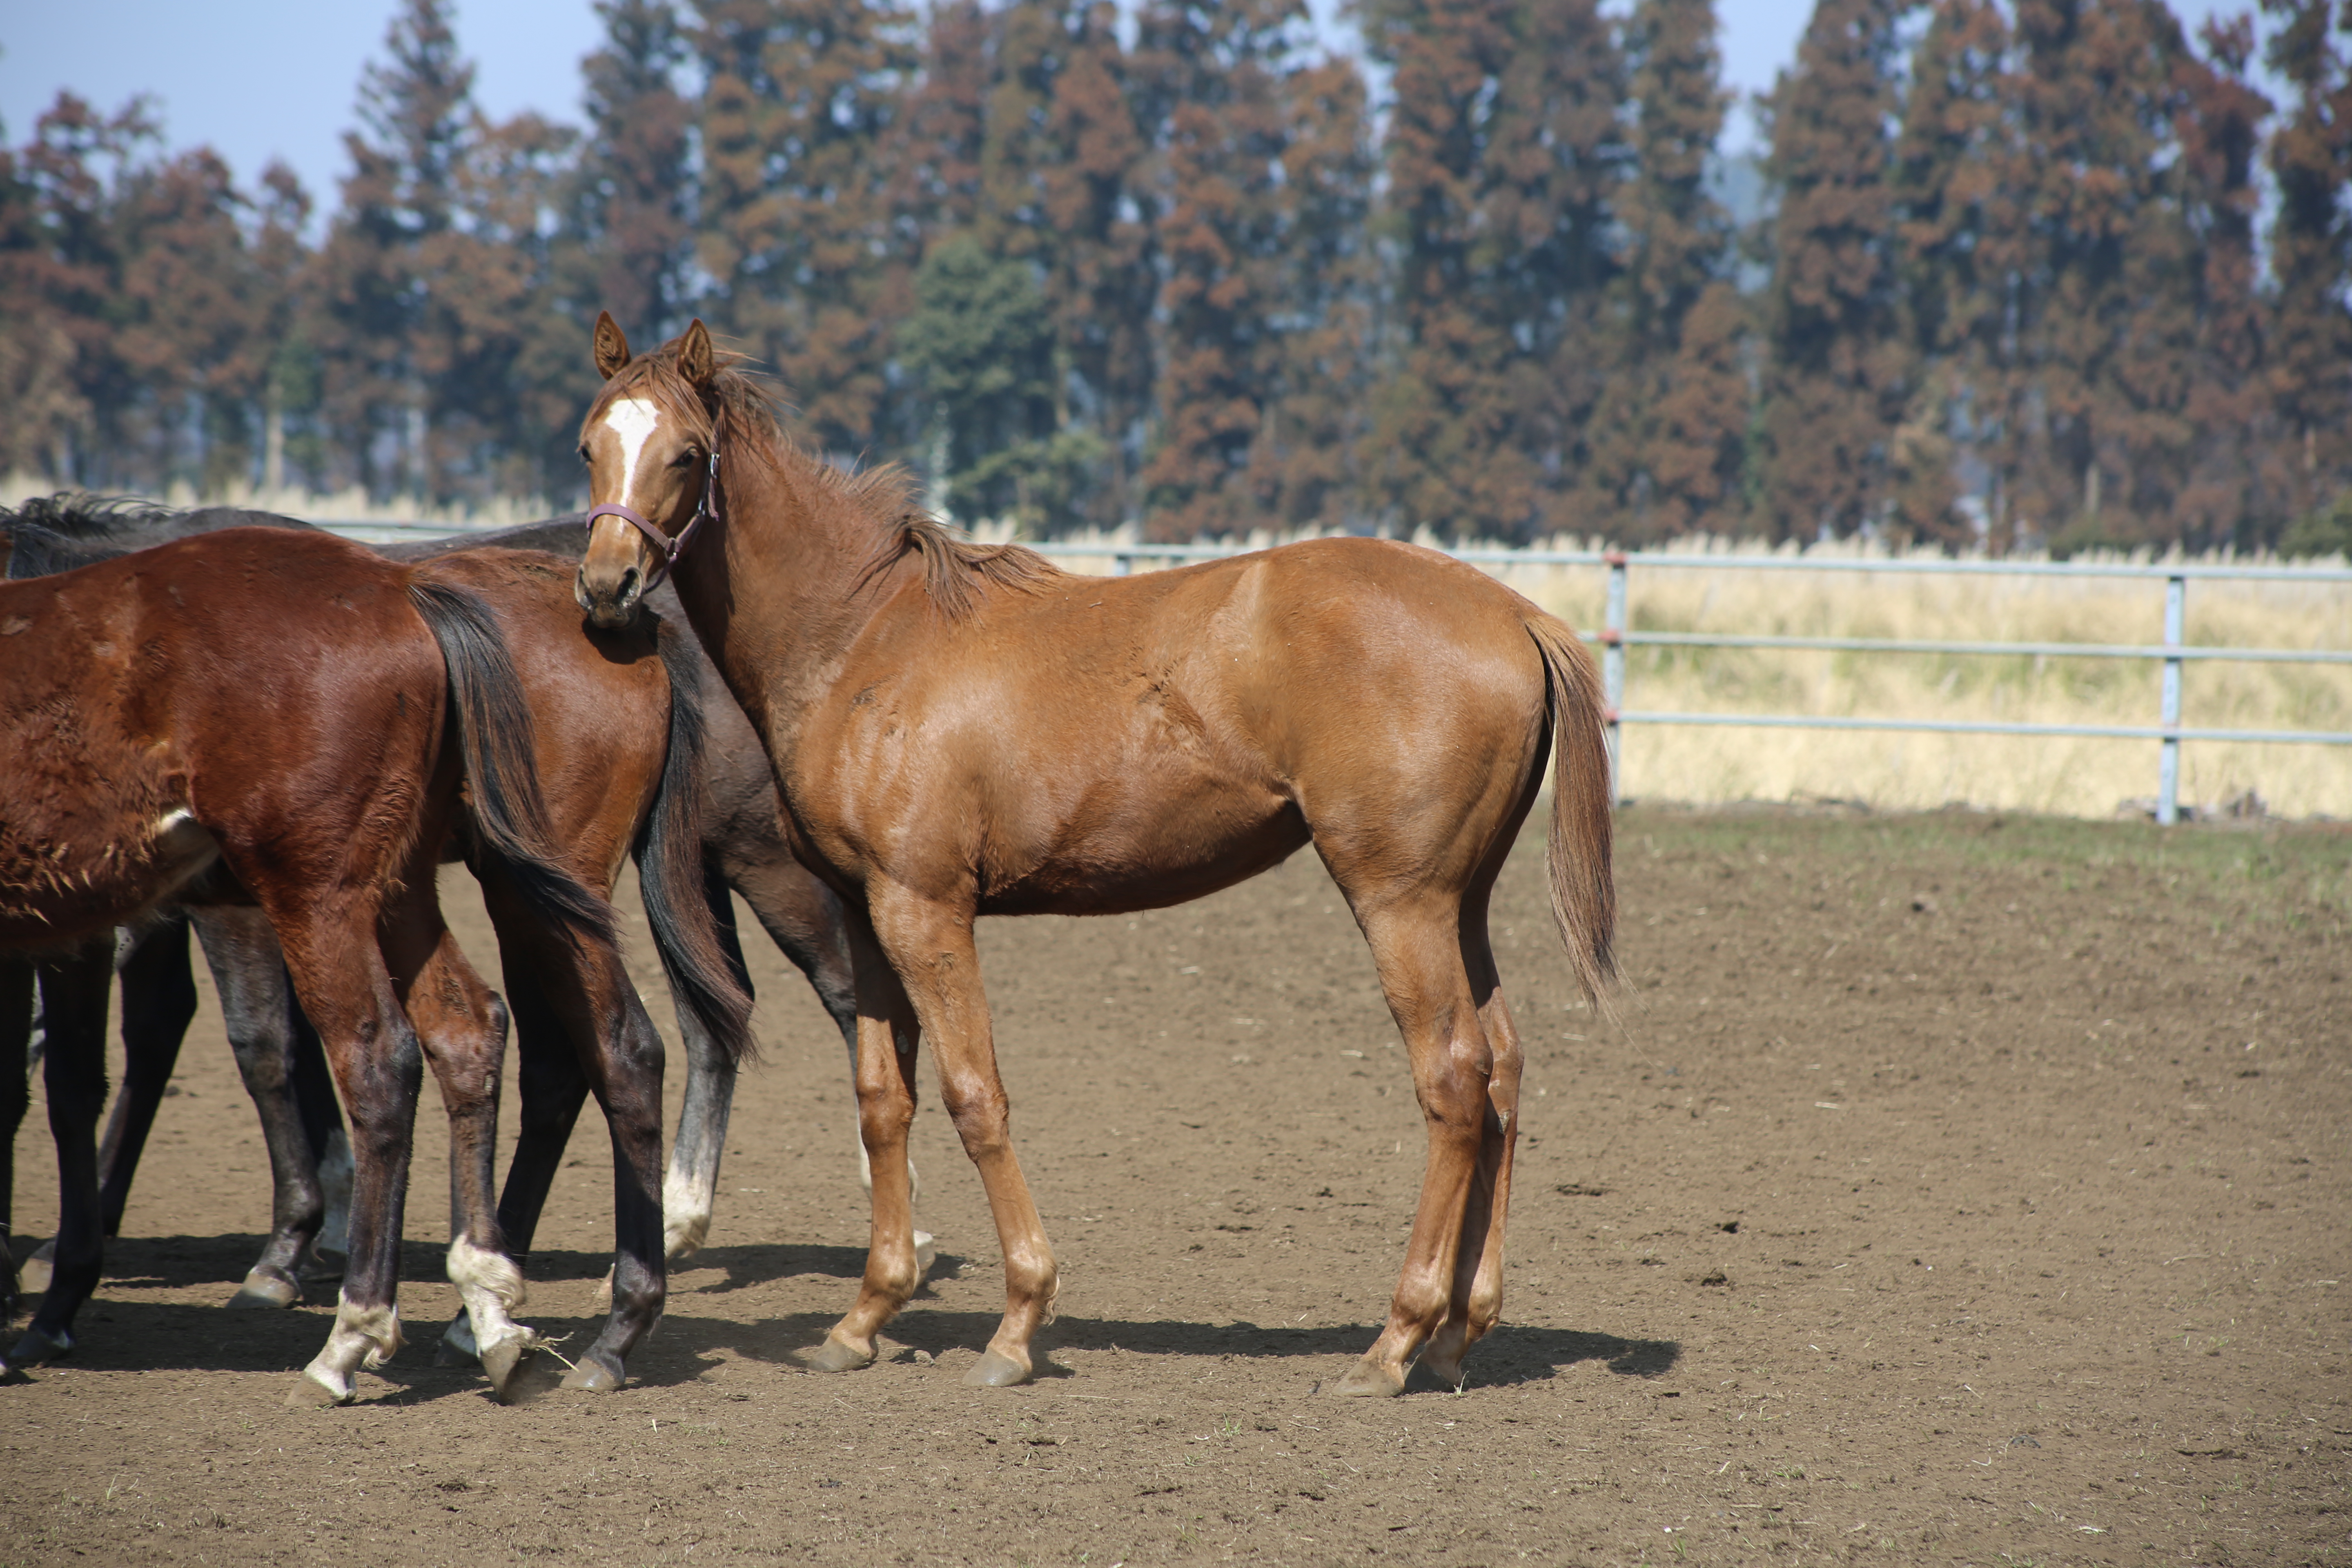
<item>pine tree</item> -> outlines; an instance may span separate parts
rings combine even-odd
[[[425,382],[425,366],[439,356],[421,342],[422,247],[455,222],[456,184],[471,114],[472,66],[459,57],[446,0],[407,0],[386,33],[386,59],[370,64],[362,79],[359,107],[362,131],[344,137],[354,172],[342,182],[341,203],[317,262],[317,313],[308,335],[320,353],[322,415],[352,478],[379,495],[400,488],[422,496],[438,489],[429,447],[432,392]],[[388,468],[377,460],[380,438],[396,454]]]
[[[1641,0],[1627,27],[1635,119],[1631,177],[1615,207],[1626,237],[1622,272],[1611,290],[1603,342],[1612,375],[1598,399],[1591,439],[1594,519],[1618,535],[1638,541],[1669,537],[1697,526],[1727,527],[1738,496],[1748,416],[1746,379],[1738,359],[1746,312],[1727,273],[1733,247],[1730,219],[1706,189],[1706,170],[1720,132],[1727,96],[1719,84],[1713,0]]]
[[[674,5],[667,0],[600,0],[596,9],[606,29],[604,45],[582,62],[588,127],[566,238],[565,281],[573,313],[591,322],[597,310],[609,310],[627,331],[657,342],[681,329],[690,310],[688,275],[693,258],[690,160],[693,107],[677,89],[677,74],[688,54]]]
[[[1279,68],[1288,25],[1306,15],[1299,0],[1235,0],[1223,6],[1158,5],[1141,17],[1141,49],[1159,51],[1171,88],[1157,240],[1165,273],[1159,307],[1163,325],[1156,401],[1157,447],[1141,475],[1153,537],[1179,539],[1245,531],[1265,513],[1249,483],[1252,451],[1265,422],[1274,374],[1286,191],[1279,176],[1288,127]]]
[[[892,185],[880,153],[890,142],[914,62],[908,12],[890,5],[839,5],[828,0],[699,0],[689,37],[705,72],[698,257],[716,287],[710,308],[716,323],[778,374],[812,445],[849,458],[864,452],[887,430],[891,323],[911,310],[911,258],[893,244]]]
[[[2020,262],[2013,231],[1997,219],[1998,181],[2011,158],[2008,26],[1993,0],[1937,0],[1914,57],[1893,167],[1904,331],[1918,374],[1890,453],[1891,525],[1902,534],[1961,548],[1975,542],[1974,526],[1961,510],[1957,468],[1965,459],[1975,471],[1991,468],[2005,409],[2008,281]],[[2000,499],[1995,488],[1979,498],[1980,517],[1991,521]]]
[[[2352,485],[2352,310],[2346,302],[2352,287],[2352,73],[2338,38],[2352,33],[2352,4],[2333,7],[2327,0],[2263,0],[2279,26],[2269,44],[2268,63],[2294,91],[2291,112],[2272,139],[2269,159],[2279,198],[2269,238],[2275,293],[2271,329],[2271,393],[2285,445],[2289,510],[2313,515]]]
[[[1559,498],[1582,458],[1583,417],[1597,393],[1588,322],[1612,273],[1607,219],[1623,162],[1622,62],[1595,6],[1582,0],[1527,6],[1498,0],[1383,0],[1366,8],[1367,48],[1391,70],[1394,101],[1383,151],[1389,183],[1388,228],[1400,252],[1394,299],[1399,363],[1378,400],[1371,488],[1391,523],[1431,527],[1446,535],[1524,539],[1566,521]]]
[[[2197,318],[2193,373],[2181,410],[2188,427],[2188,445],[2173,505],[2172,531],[2193,548],[2255,544],[2276,525],[2289,504],[2262,371],[2265,348],[2253,225],[2261,199],[2253,179],[2263,122],[2273,106],[2247,78],[2255,42],[2251,16],[2209,17],[2200,30],[2203,49],[2177,62],[2175,76],[2182,101],[2176,121],[2186,214],[2199,253],[2193,279]]]
[[[2000,184],[2011,203],[2021,253],[2012,307],[2017,352],[2007,404],[2004,465],[2014,477],[2019,524],[2036,528],[2061,548],[2173,537],[2172,508],[2191,442],[2184,413],[2196,357],[2199,250],[2182,196],[2173,123],[2181,110],[2175,76],[2187,53],[2177,21],[2158,0],[2109,5],[2081,0],[2021,0],[2015,26],[2021,57],[2015,94],[2021,135]]]
[[[1763,411],[1763,522],[1779,538],[1844,535],[1884,521],[1889,499],[1889,444],[1908,397],[1909,363],[1896,314],[1890,127],[1895,114],[1897,0],[1820,0],[1802,39],[1795,69],[1783,72],[1769,101],[1771,141],[1769,171],[1780,194],[1773,237],[1774,275],[1769,297]]]
[[[1366,84],[1353,59],[1329,58],[1292,70],[1284,79],[1283,226],[1276,255],[1279,330],[1271,347],[1271,387],[1261,430],[1251,449],[1249,485],[1270,521],[1290,528],[1350,526],[1363,510],[1361,447],[1368,433],[1373,317],[1380,267],[1369,230],[1375,170]]]

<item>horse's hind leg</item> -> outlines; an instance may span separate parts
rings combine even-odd
[[[666,1296],[666,1268],[663,1249],[661,1131],[664,1046],[614,949],[597,944],[564,941],[530,917],[505,875],[493,873],[484,880],[485,898],[504,952],[524,954],[607,1119],[614,1152],[616,1253],[610,1317],[562,1381],[565,1387],[600,1391],[618,1388],[625,1378],[625,1358],[658,1321]]]
[[[843,1037],[854,1082],[857,1074],[859,1029],[856,969],[852,954],[850,918],[837,896],[791,858],[780,841],[754,863],[740,856],[730,861],[727,875],[781,951],[801,971]],[[919,1286],[936,1260],[936,1239],[925,1230],[914,1229]],[[861,1132],[856,1145],[861,1185],[870,1195],[873,1184],[870,1159]],[[908,1170],[911,1203],[919,1201],[919,1176],[909,1157]]]
[[[226,1027],[243,1083],[258,1114],[273,1177],[273,1231],[229,1305],[269,1309],[292,1307],[302,1300],[301,1264],[306,1251],[322,1231],[325,1205],[317,1149],[305,1124],[294,1086],[301,1023],[276,935],[258,910],[223,908],[194,911],[194,921],[220,998]]]
[[[676,1015],[688,1061],[685,1089],[677,1137],[662,1187],[666,1257],[671,1267],[683,1262],[700,1248],[708,1236],[738,1075],[737,1065],[722,1051],[689,1009],[679,1006]],[[736,980],[748,996],[752,989],[737,930],[729,887],[715,868],[706,867],[705,897],[714,920],[721,951]]]
[[[1401,1393],[1414,1354],[1441,1329],[1453,1307],[1472,1198],[1489,1129],[1491,1053],[1457,941],[1459,905],[1455,899],[1433,894],[1358,911],[1373,952],[1386,998],[1407,1047],[1428,1139],[1427,1163],[1408,1250],[1384,1331],[1360,1363],[1331,1388],[1335,1394],[1387,1395]]]
[[[95,1134],[106,1101],[105,1040],[108,1007],[113,977],[111,940],[91,943],[74,955],[41,963],[39,978],[46,1037],[45,1079],[49,1122],[57,1151],[59,1173],[59,1217],[51,1277],[40,1308],[0,1370],[46,1362],[73,1348],[72,1319],[98,1285],[102,1264],[103,1241]]]
[[[100,1149],[101,1220],[106,1236],[118,1235],[137,1166],[198,1002],[188,953],[188,919],[178,913],[133,935],[117,967],[121,984],[124,1074]]]
[[[0,1331],[13,1321],[20,1290],[12,1239],[15,1141],[29,1102],[29,1048],[35,974],[32,963],[14,958],[0,958]]]
[[[498,1210],[499,1229],[518,1267],[525,1268],[550,1191],[589,1090],[588,1080],[562,1020],[551,1006],[523,942],[501,941],[502,972],[516,1044],[516,1083],[520,1113],[519,1133]],[[462,1308],[442,1336],[436,1364],[457,1365],[479,1362],[470,1314]]]
[[[1484,897],[1465,911],[1462,946],[1479,1019],[1490,1048],[1491,1070],[1487,1085],[1488,1111],[1469,1194],[1448,1316],[1422,1354],[1421,1363],[1442,1381],[1457,1387],[1463,1383],[1463,1354],[1498,1322],[1502,1307],[1505,1234],[1517,1138],[1523,1053],[1514,1021],[1502,994],[1486,928]]]
[[[472,968],[442,921],[430,891],[432,869],[424,870],[425,895],[408,894],[396,918],[385,921],[385,954],[397,984],[403,980],[404,1005],[438,1085],[448,1121],[452,1237],[446,1268],[470,1317],[482,1365],[499,1398],[509,1398],[542,1342],[535,1331],[511,1319],[525,1294],[521,1271],[507,1252],[495,1203],[497,1117],[508,1022],[504,1006]]]
[[[381,951],[374,911],[306,903],[271,910],[303,1009],[318,1026],[351,1119],[353,1178],[347,1265],[334,1326],[324,1347],[290,1389],[287,1403],[295,1407],[344,1403],[353,1395],[352,1378],[362,1364],[380,1365],[401,1347],[397,1294],[399,1252],[423,1061],[417,1037],[396,995]]]

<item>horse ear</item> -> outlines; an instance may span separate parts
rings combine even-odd
[[[608,311],[600,311],[595,326],[593,337],[594,362],[600,375],[608,380],[629,363],[631,353],[625,336]]]
[[[688,383],[698,391],[706,391],[716,373],[715,353],[709,332],[698,317],[692,321],[680,340],[677,363],[678,371]]]

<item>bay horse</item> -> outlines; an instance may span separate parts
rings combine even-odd
[[[782,834],[772,772],[763,751],[666,590],[654,602],[664,614],[662,658],[699,698],[701,712],[701,869],[722,952],[740,990],[751,994],[729,892],[740,895],[772,941],[806,977],[855,1059],[856,1010],[839,900],[795,861]],[[290,994],[266,922],[246,909],[190,910],[210,962],[239,1069],[260,1114],[278,1189],[274,1233],[231,1304],[284,1306],[300,1300],[301,1235],[316,1235],[320,1250],[342,1247],[331,1184],[325,1229],[301,1228],[319,1203],[317,1174],[331,1178],[333,1157],[350,1160],[317,1039]],[[127,937],[123,960],[125,1075],[100,1150],[104,1232],[116,1234],[146,1134],[163,1098],[194,1000],[183,922],[163,921]],[[180,537],[231,526],[312,527],[290,517],[224,507],[181,511],[98,497],[39,498],[0,518],[0,531],[16,542],[7,573],[23,577],[71,568]],[[666,1261],[673,1268],[700,1248],[710,1224],[741,1048],[715,1038],[694,1006],[676,1008],[688,1063],[685,1099],[663,1192]],[[422,563],[466,550],[530,550],[577,559],[586,542],[579,516],[376,549],[393,559]],[[445,1363],[474,1356],[469,1321],[462,1310],[442,1340]],[[509,1210],[519,1195],[512,1177],[500,1214],[510,1240],[535,1228],[538,1210]],[[526,1127],[542,1126],[530,1092],[541,1080],[526,1068],[522,1082]],[[561,1148],[525,1143],[517,1166],[560,1158]],[[527,1063],[534,1051],[530,1019],[518,1018],[518,1041]],[[932,1237],[918,1230],[919,1260],[927,1273],[937,1250]],[[558,662],[578,656],[578,648],[560,642],[546,651]],[[311,1278],[331,1277],[338,1265],[331,1258],[310,1265]],[[579,1108],[576,1084],[562,1127]],[[53,1243],[34,1255],[44,1267]]]
[[[1005,1259],[1006,1311],[967,1383],[1002,1386],[1030,1378],[1034,1333],[1053,1316],[1057,1268],[1013,1150],[973,936],[980,914],[1124,912],[1192,900],[1262,871],[1311,843],[1354,911],[1408,1052],[1429,1146],[1413,1230],[1383,1331],[1334,1394],[1399,1394],[1414,1360],[1458,1387],[1465,1352],[1497,1321],[1522,1054],[1487,939],[1490,890],[1555,759],[1548,870],[1553,913],[1574,973],[1597,1005],[1614,978],[1610,795],[1597,668],[1567,626],[1471,567],[1403,542],[1334,538],[1123,579],[1072,577],[1026,550],[965,543],[909,506],[909,481],[892,468],[850,477],[803,455],[784,437],[761,384],[714,347],[702,323],[642,357],[606,314],[593,340],[603,387],[580,428],[593,506],[576,593],[593,625],[622,626],[663,574],[774,762],[797,855],[841,895],[848,913],[859,1013],[858,1097],[875,1200],[868,1262],[856,1300],[809,1359],[824,1371],[861,1367],[916,1283],[902,1148],[914,1106],[913,1052],[931,1040],[942,1099],[985,1187]]]
[[[747,1043],[748,1000],[733,991],[699,896],[692,693],[674,694],[650,628],[585,643],[563,590],[570,563],[502,551],[426,570],[399,567],[331,537],[237,529],[5,589],[12,601],[37,589],[114,612],[168,679],[163,723],[123,690],[70,691],[49,672],[52,700],[89,729],[152,735],[210,847],[210,868],[160,885],[163,894],[194,905],[249,896],[271,919],[305,1011],[320,1023],[353,1119],[356,1152],[351,1268],[335,1333],[289,1403],[332,1403],[351,1396],[350,1373],[397,1346],[395,1256],[421,1038],[452,1118],[452,1274],[502,1398],[540,1342],[507,1315],[521,1298],[520,1275],[502,1236],[534,1137],[529,1117],[506,1206],[490,1208],[497,1092],[506,1015],[448,940],[432,896],[433,868],[454,834],[468,849],[500,933],[516,1010],[552,1015],[541,1037],[571,1035],[579,1055],[559,1049],[522,1067],[593,1081],[614,1130],[620,1263],[613,1318],[565,1382],[587,1388],[615,1386],[626,1351],[658,1320],[662,1280],[659,1168],[660,1040],[625,980],[603,891],[634,844],[664,963],[680,996],[728,1040]],[[106,966],[45,964],[42,983],[79,981],[48,1004],[50,1100],[67,1193],[50,1292],[13,1360],[33,1362],[68,1348],[70,1316],[95,1283],[98,1249],[87,1124],[100,1097]],[[351,989],[352,931],[365,932],[371,903],[398,1005],[362,1009],[354,1040],[326,1021],[353,1009],[329,984]],[[353,695],[366,689],[428,743],[398,753],[388,772],[333,746],[383,721]],[[341,626],[318,639],[320,594],[329,606],[358,597],[378,611],[367,634],[389,652],[362,662]],[[351,825],[397,826],[393,862],[371,859]],[[307,652],[308,687],[288,676],[289,651],[259,628],[279,624]],[[543,1161],[543,1191],[581,1097],[574,1091]],[[52,616],[43,645],[77,647],[71,617]],[[318,935],[321,909],[348,904],[330,942]],[[27,825],[0,825],[0,848],[21,851]],[[361,872],[331,858],[348,840],[362,848]],[[72,758],[41,761],[53,780],[73,777]],[[276,725],[283,742],[275,751],[244,732]],[[560,782],[552,814],[538,790],[542,776]],[[140,906],[100,900],[99,910],[136,916]],[[432,1026],[454,1008],[471,1032]],[[508,638],[532,654],[519,677]],[[518,984],[518,952],[534,960]]]

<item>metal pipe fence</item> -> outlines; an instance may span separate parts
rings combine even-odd
[[[2187,589],[2191,581],[2275,581],[2352,585],[2352,569],[2189,563],[2154,563],[2007,562],[1990,559],[1892,559],[1692,554],[1644,552],[1465,549],[1447,552],[1467,563],[1509,567],[1598,566],[1606,569],[1603,627],[1578,634],[1601,648],[1612,778],[1622,792],[1620,735],[1627,724],[1681,725],[2154,740],[2160,742],[2157,817],[2168,826],[2179,821],[2179,748],[2186,741],[2352,745],[2352,732],[2185,726],[2181,721],[2182,676],[2188,663],[2210,660],[2326,665],[2352,665],[2352,648],[2310,650],[2186,645]],[[1625,708],[1626,648],[1645,646],[1977,657],[2075,658],[2162,661],[2158,722],[2146,726],[2068,724],[1916,719],[1652,711]],[[1648,570],[1781,571],[1916,574],[1968,574],[2069,579],[2135,579],[2164,583],[2163,641],[2158,645],[1974,642],[1927,639],[1822,637],[1639,631],[1631,628],[1628,605],[1631,572],[1636,566]],[[1176,564],[1242,554],[1233,546],[1049,543],[1032,547],[1064,560],[1108,560],[1113,575],[1129,575],[1139,563]]]

